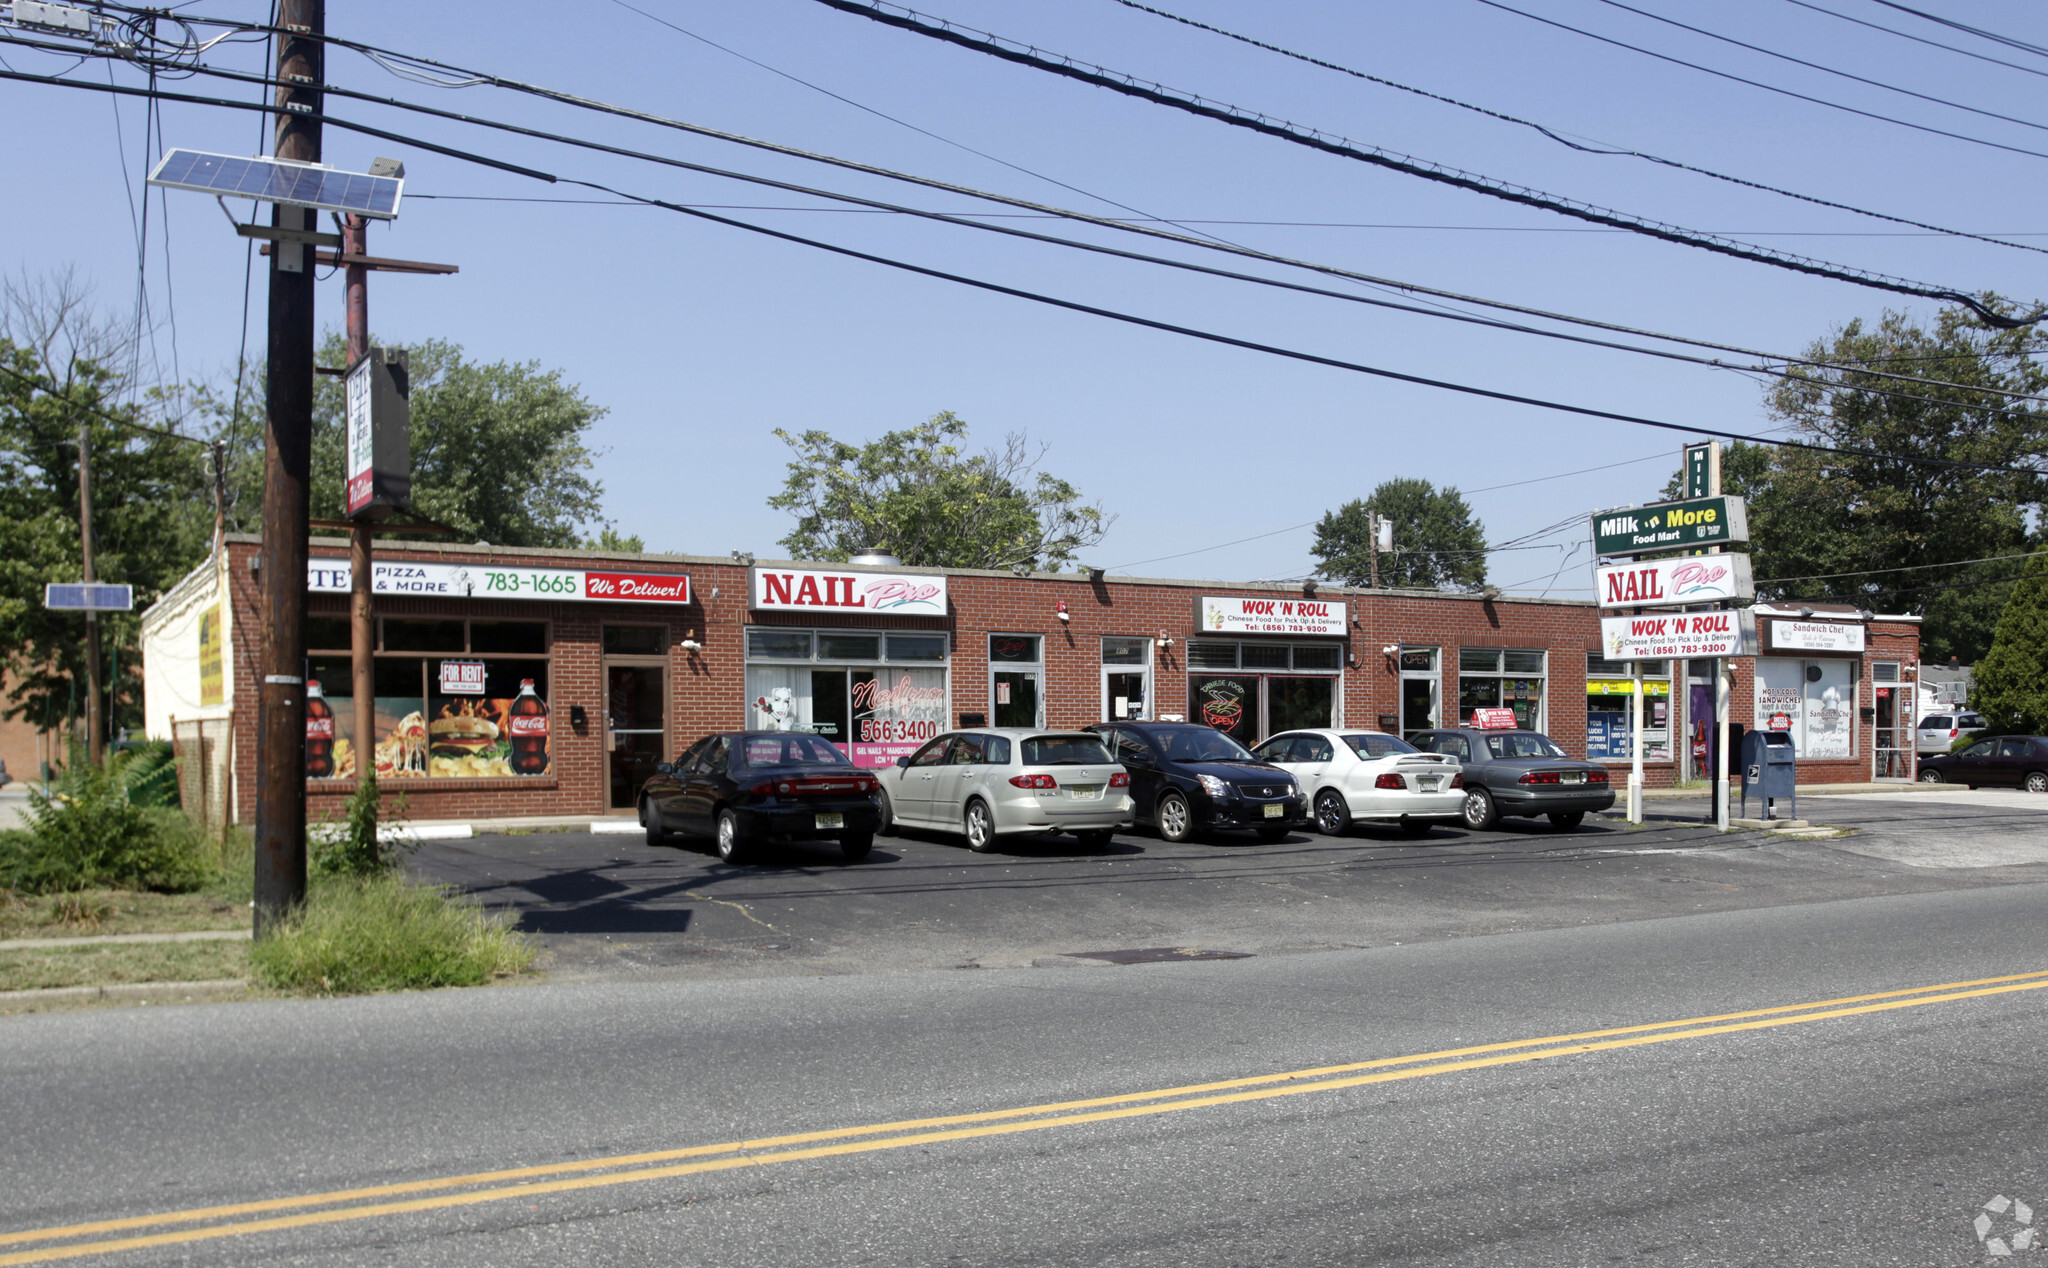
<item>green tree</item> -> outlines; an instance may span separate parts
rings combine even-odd
[[[205,447],[117,425],[101,415],[134,420],[138,411],[117,403],[119,376],[97,361],[77,359],[52,367],[37,350],[0,336],[0,363],[13,372],[0,375],[0,663],[11,682],[5,713],[46,726],[85,712],[84,616],[44,609],[44,583],[79,580],[82,574],[77,438],[83,422],[92,453],[96,577],[135,587],[135,611],[101,615],[102,649],[116,670],[103,676],[109,722],[116,727],[139,725],[142,713],[138,647],[140,613],[207,555],[212,527],[212,501]]]
[[[643,539],[639,536],[620,533],[613,525],[606,525],[595,536],[586,536],[581,543],[581,549],[620,552],[645,553],[646,549]]]
[[[1456,488],[1436,489],[1428,479],[1396,478],[1381,483],[1367,499],[1352,501],[1321,517],[1311,551],[1319,560],[1317,574],[1346,586],[1368,586],[1372,577],[1373,517],[1381,514],[1393,521],[1393,552],[1381,552],[1378,563],[1380,584],[1385,587],[1444,590],[1475,590],[1486,586],[1485,532]]]
[[[793,513],[798,526],[780,542],[798,559],[844,560],[866,548],[886,546],[906,564],[933,567],[1057,570],[1074,561],[1079,551],[1100,542],[1113,520],[1097,503],[1083,505],[1075,487],[1037,468],[1047,447],[1032,451],[1022,434],[1008,434],[1002,449],[971,456],[961,449],[969,425],[948,411],[917,426],[888,434],[864,446],[846,444],[821,431],[775,433],[796,452],[783,491],[768,499],[768,506]]]
[[[602,485],[588,474],[594,455],[583,441],[588,429],[606,413],[554,370],[543,370],[538,363],[474,362],[455,343],[432,338],[408,346],[413,508],[496,546],[575,547],[583,542],[577,526],[601,518]],[[215,432],[231,442],[232,523],[247,532],[260,529],[264,397],[261,369],[246,370],[239,392],[218,385],[196,394],[197,408],[212,418]],[[313,518],[339,518],[343,515],[345,386],[339,376],[321,376],[316,384],[309,498]],[[345,364],[345,339],[332,332],[321,342],[320,365]]]
[[[1984,716],[1993,732],[2048,733],[2048,556],[2037,555],[2028,560],[2022,576],[2010,586],[2011,591],[1988,650],[1977,662],[1970,699],[1972,707]]]
[[[2024,552],[2040,540],[2038,525],[2046,480],[2028,470],[2009,473],[1737,443],[1724,456],[1724,490],[1748,497],[1754,569],[1760,598],[1843,602],[1873,611],[1922,614],[1922,656],[1972,662],[1984,653],[2017,571],[2014,561],[1962,562]],[[1854,321],[1808,350],[1807,358],[1843,368],[1800,367],[1769,392],[1766,407],[1802,441],[1890,455],[2032,469],[2048,447],[2048,409],[1980,388],[2036,395],[2048,390],[2048,371],[2035,358],[2048,344],[2033,330],[1990,330],[1959,309],[1945,309],[1929,331],[1889,311],[1873,328]],[[1879,378],[1868,370],[1887,369],[1964,386],[1960,388]]]

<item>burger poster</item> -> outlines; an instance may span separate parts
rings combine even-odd
[[[429,697],[378,697],[375,702],[375,772],[378,779],[516,777],[522,772],[514,770],[511,716],[517,696],[435,696]],[[355,775],[357,756],[352,740],[352,717],[347,699],[334,700],[338,738],[335,746],[336,776],[346,779]],[[522,763],[532,775],[551,772],[545,731],[525,736],[526,746],[537,751]]]

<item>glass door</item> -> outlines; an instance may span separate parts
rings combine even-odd
[[[993,724],[999,727],[1036,727],[1040,725],[1039,709],[1041,671],[1003,668],[992,671],[992,702]]]
[[[658,665],[607,664],[606,738],[609,778],[609,806],[615,810],[635,807],[638,790],[665,756],[665,667]]]
[[[1105,720],[1144,720],[1147,716],[1147,674],[1141,670],[1137,671],[1109,668],[1104,672]]]
[[[1874,687],[1874,727],[1873,778],[1877,780],[1911,780],[1915,777],[1914,764],[1916,749],[1911,719],[1905,718],[1900,713],[1901,686],[1898,682],[1897,664],[1880,663],[1873,665],[1873,677],[1879,682]]]
[[[1440,724],[1440,671],[1437,648],[1410,648],[1400,649],[1401,736],[1408,738],[1421,731],[1437,728]]]

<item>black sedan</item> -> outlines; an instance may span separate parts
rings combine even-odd
[[[876,778],[855,768],[836,746],[813,734],[769,731],[715,734],[698,741],[674,762],[661,764],[641,788],[638,811],[650,845],[662,843],[669,832],[714,838],[721,860],[743,862],[756,842],[769,839],[836,839],[848,861],[867,857],[880,822]]]
[[[1255,831],[1263,841],[1277,841],[1309,819],[1307,800],[1295,778],[1274,764],[1259,760],[1231,736],[1204,725],[1160,723],[1106,723],[1086,727],[1111,742],[1113,756],[1129,772],[1136,822],[1153,825],[1165,841],[1180,843],[1210,830],[1243,829]]]
[[[1463,764],[1466,795],[1462,818],[1468,829],[1491,829],[1501,818],[1546,816],[1558,830],[1576,830],[1588,812],[1608,809],[1616,801],[1605,766],[1572,758],[1560,746],[1539,732],[1517,729],[1487,730],[1461,728],[1420,732],[1409,739],[1419,750],[1453,755]]]
[[[2007,735],[1983,738],[1958,752],[1920,758],[1919,780],[1930,783],[1961,783],[1972,789],[1982,786],[2006,786],[2023,788],[2031,792],[2048,792],[2048,737]]]

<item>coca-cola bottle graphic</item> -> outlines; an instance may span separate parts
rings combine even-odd
[[[305,774],[312,778],[324,778],[333,776],[335,769],[333,750],[335,735],[335,716],[332,708],[325,699],[318,680],[307,680]]]
[[[508,722],[510,753],[509,766],[516,775],[538,775],[546,773],[548,766],[548,707],[535,692],[533,679],[523,679],[519,693],[508,709]]]

